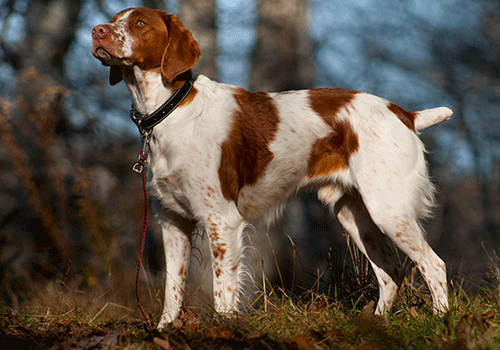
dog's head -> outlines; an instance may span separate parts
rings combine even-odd
[[[121,67],[129,67],[136,66],[143,70],[160,70],[164,79],[170,83],[174,81],[176,77],[192,68],[198,61],[200,53],[199,47],[190,30],[185,28],[177,17],[169,14],[164,11],[145,8],[132,8],[120,12],[107,24],[99,25],[93,28],[92,54],[105,65],[110,66],[110,83],[114,85],[122,80]]]

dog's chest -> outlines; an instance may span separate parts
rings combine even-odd
[[[163,207],[189,217],[194,218],[204,204],[207,188],[213,191],[220,188],[217,169],[220,156],[214,140],[199,136],[195,137],[191,135],[183,137],[178,133],[176,138],[164,133],[161,142],[152,142],[149,165],[148,186],[151,194],[159,200]]]

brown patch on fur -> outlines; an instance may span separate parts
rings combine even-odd
[[[315,89],[309,91],[309,100],[310,106],[333,130],[325,137],[317,140],[313,145],[308,163],[308,174],[309,178],[327,175],[337,171],[347,169],[350,156],[358,150],[359,146],[358,138],[351,125],[347,120],[339,120],[335,117],[341,109],[348,105],[357,92],[349,90],[337,89]]]
[[[126,29],[133,40],[132,53],[131,57],[117,57],[128,59],[143,70],[160,69],[164,79],[170,83],[174,82],[179,75],[189,71],[198,62],[200,51],[198,44],[192,35],[190,30],[184,27],[179,19],[174,15],[170,15],[164,11],[145,8],[135,8],[127,18]],[[115,38],[116,35],[109,25],[97,26],[110,33],[100,39],[106,49],[112,54],[116,51],[115,45],[123,46],[123,38]],[[120,70],[113,66],[110,77],[110,83],[113,85],[122,80]],[[111,24],[120,20],[125,12],[130,10],[124,10],[119,13],[111,20]],[[192,93],[192,98],[197,93]],[[96,47],[97,43],[92,45]]]
[[[213,255],[215,259],[218,259],[223,260],[226,252],[227,251],[225,247],[224,249],[225,244],[219,244],[215,245],[214,243],[213,248]]]
[[[165,49],[162,59],[162,74],[169,82],[173,82],[178,75],[191,69],[198,61],[200,54],[200,50],[198,44],[192,35],[191,31],[183,26],[181,22],[176,16],[167,14],[166,12],[160,11],[160,12],[166,23],[168,28],[168,43]]]
[[[132,60],[143,70],[155,69],[161,67],[164,52],[168,46],[169,40],[169,31],[167,27],[167,23],[166,12],[142,8],[137,8],[131,12],[127,20],[127,28],[133,40],[132,53]]]
[[[327,124],[331,125],[334,120],[337,113],[344,107],[350,103],[353,98],[358,92],[356,91],[340,89],[328,89],[324,88],[322,89],[315,89],[309,90],[309,103],[311,108],[324,119]]]
[[[174,82],[172,84],[172,92],[173,92],[181,88],[187,80],[192,79],[192,72],[193,71],[189,70],[184,73],[178,76]],[[190,104],[194,99],[199,91],[198,90],[194,85],[193,87],[189,94],[180,102],[179,107],[182,106]]]
[[[403,109],[397,105],[392,103],[388,103],[388,109],[396,115],[410,130],[415,131],[415,121],[417,113],[411,111],[407,111]]]
[[[194,88],[196,87],[193,87],[189,94],[183,99],[179,105],[180,106],[186,105],[192,102],[196,96],[198,92],[198,89]]]
[[[214,265],[214,273],[217,278],[221,278],[220,277],[222,273],[222,270],[221,269],[218,265]]]
[[[273,141],[280,121],[277,108],[268,93],[250,93],[242,89],[236,89],[234,95],[236,101],[239,107],[233,115],[233,122],[228,137],[221,146],[221,160],[218,172],[223,196],[226,200],[236,202],[240,190],[246,185],[254,185],[274,157],[268,146]]]

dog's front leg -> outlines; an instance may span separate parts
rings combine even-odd
[[[212,256],[213,280],[213,290],[215,311],[221,314],[227,314],[238,311],[239,295],[239,291],[241,284],[241,263],[243,239],[244,221],[235,209],[226,215],[214,214],[208,216],[206,228],[210,241],[210,245]]]
[[[163,310],[159,324],[158,329],[162,330],[178,316],[183,303],[184,291],[187,274],[190,255],[191,243],[190,241],[192,232],[194,228],[194,224],[188,221],[184,221],[178,220],[175,224],[164,222],[160,222],[161,226],[165,252],[166,268],[165,291],[165,296]]]

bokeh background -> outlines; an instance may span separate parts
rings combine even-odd
[[[500,217],[500,2],[489,0],[147,0],[0,0],[0,304],[16,311],[52,299],[54,306],[66,300],[52,290],[68,290],[74,299],[85,293],[90,301],[119,306],[121,311],[135,308],[134,282],[144,204],[140,176],[130,171],[141,147],[138,133],[128,116],[131,100],[125,85],[108,86],[108,70],[91,56],[91,28],[106,21],[123,8],[142,6],[164,9],[176,13],[199,41],[203,56],[194,73],[257,91],[274,91],[318,87],[337,87],[360,90],[379,95],[411,111],[446,105],[455,111],[452,120],[425,131],[422,136],[427,147],[431,174],[438,188],[436,215],[425,224],[430,244],[447,263],[452,285],[476,294],[484,288],[497,288]],[[365,270],[369,269],[347,242],[341,228],[311,194],[305,192],[290,202],[283,219],[268,228],[258,225],[249,234],[247,257],[254,280],[248,283],[262,287],[263,282],[296,292],[311,290],[322,292],[351,293],[364,282],[352,286],[350,269]],[[163,257],[160,233],[151,214],[146,245],[145,270],[140,280],[152,305],[161,303]],[[211,276],[203,235],[196,236],[190,294],[208,295],[204,280]]]

